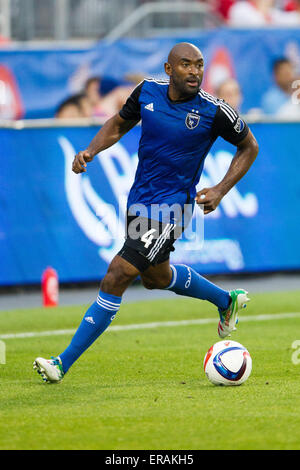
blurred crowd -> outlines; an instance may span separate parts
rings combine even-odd
[[[295,27],[300,26],[300,0],[209,0],[205,2],[218,17],[222,23],[230,27],[245,28],[260,28],[268,26],[281,27]],[[81,92],[68,98],[58,106],[56,118],[87,118],[96,117],[106,119],[118,112],[134,88],[144,77],[139,75],[133,75],[126,78],[126,84],[114,87],[108,91],[103,90],[101,77],[92,77],[87,80]],[[291,98],[295,91],[294,84],[296,80],[300,79],[299,72],[292,61],[284,57],[278,57],[272,65],[272,74],[273,80],[264,96],[260,97],[255,109],[245,111],[250,112],[296,118],[300,117],[300,106],[293,106]],[[243,93],[236,77],[227,77],[216,85],[212,91],[214,95],[224,100],[240,112],[244,112],[243,105]]]
[[[58,106],[55,117],[62,119],[91,118],[100,118],[104,120],[110,118],[120,110],[126,100],[138,83],[142,81],[144,77],[138,74],[132,74],[127,76],[124,84],[120,85],[111,85],[110,89],[108,90],[103,87],[103,80],[98,76],[91,77],[87,79],[81,92],[71,96],[66,99]]]
[[[136,74],[127,77],[128,83],[124,85],[117,86],[113,86],[111,90],[103,92],[102,79],[96,76],[89,78],[85,83],[84,87],[81,92],[71,96],[66,99],[58,106],[55,117],[60,119],[97,118],[105,120],[111,117],[119,111],[137,84],[143,80],[144,76]],[[272,81],[264,95],[260,97],[256,107],[246,113],[255,114],[262,114],[280,117],[300,118],[300,107],[293,104],[292,96],[295,92],[295,83],[300,85],[300,73],[298,76],[296,66],[292,61],[285,57],[280,57],[275,60],[272,65]],[[218,82],[212,91],[214,96],[224,100],[240,113],[246,112],[243,108],[243,92],[236,78],[229,76]]]
[[[272,26],[295,27],[300,26],[300,0],[213,0],[210,2],[213,10],[224,23],[231,27],[243,28]]]
[[[263,95],[255,108],[246,111],[248,114],[259,115],[270,115],[281,118],[300,119],[300,105],[296,106],[292,97],[296,94],[300,84],[300,74],[298,75],[295,65],[292,61],[284,57],[274,60],[272,67],[272,80],[267,90]],[[243,102],[243,94],[237,79],[230,77],[218,84],[214,91],[214,95],[224,100],[239,112],[243,112],[242,104]]]
[[[213,78],[209,91],[214,95],[224,100],[241,113],[246,113],[250,112],[295,118],[300,118],[300,106],[293,105],[291,97],[295,92],[295,82],[300,89],[300,56],[297,51],[298,65],[288,57],[278,57],[270,66],[270,77],[272,77],[267,90],[263,96],[258,96],[256,106],[253,110],[244,109],[243,104],[244,99],[242,90],[234,74],[228,66],[225,76],[217,77],[216,68],[212,72]],[[103,85],[107,78],[98,76],[85,76],[79,87],[69,87],[69,89],[80,90],[57,105],[55,117],[60,119],[93,118],[108,119],[119,111],[137,84],[143,80],[144,76],[136,73],[123,78],[122,83],[114,83],[108,87]],[[208,5],[210,9],[219,20],[221,25],[226,25],[232,28],[263,28],[267,27],[286,28],[300,27],[300,0],[197,0]],[[0,119],[21,118],[22,112],[15,112],[14,116],[6,110],[12,101],[9,94],[7,98],[3,97],[0,106]],[[0,36],[0,44],[6,44],[6,40]],[[5,79],[0,76],[0,83]],[[140,0],[142,4],[147,0]],[[205,90],[206,82],[202,86]]]

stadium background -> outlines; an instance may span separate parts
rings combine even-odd
[[[222,82],[231,78],[240,86],[239,110],[248,122],[260,145],[259,156],[246,176],[224,199],[217,210],[205,219],[204,240],[178,241],[172,261],[187,263],[225,288],[243,282],[251,292],[298,291],[300,286],[299,213],[300,180],[298,175],[299,155],[300,105],[297,101],[297,85],[283,112],[266,114],[263,107],[263,96],[275,86],[272,65],[277,59],[287,58],[294,67],[296,83],[300,74],[300,22],[286,26],[271,24],[249,28],[230,27],[226,19],[227,9],[233,2],[180,1],[150,2],[139,0],[67,0],[42,2],[35,0],[1,0],[0,5],[0,126],[1,148],[0,193],[0,310],[7,315],[8,310],[41,306],[40,284],[43,272],[49,265],[57,271],[60,283],[60,305],[83,305],[93,301],[99,281],[106,271],[109,262],[122,244],[122,238],[114,236],[115,227],[111,212],[105,212],[106,203],[119,212],[122,226],[125,214],[122,206],[134,177],[140,128],[136,127],[117,144],[94,160],[87,175],[75,176],[71,171],[71,162],[75,153],[85,147],[105,119],[109,117],[136,83],[145,76],[162,77],[163,64],[171,47],[178,41],[191,41],[203,51],[206,67],[203,88],[214,94]],[[234,153],[234,147],[219,138],[209,153],[199,188],[215,184],[224,174]],[[86,85],[91,78],[98,80],[100,106],[88,106],[84,111],[72,102],[66,113],[60,116],[60,106],[70,99],[86,93]],[[51,328],[42,324],[42,313],[35,312],[19,322],[19,312],[13,319],[8,314],[9,326],[1,329],[0,340],[7,333]],[[137,282],[124,296],[127,302],[144,301],[174,295],[158,291],[145,291]],[[285,304],[283,295],[272,312],[262,299],[257,313],[296,312],[290,297]],[[297,2],[277,1],[276,6],[282,11],[296,11]],[[152,322],[151,303],[145,319]],[[65,328],[58,314],[52,316]],[[278,448],[285,446],[279,438]]]

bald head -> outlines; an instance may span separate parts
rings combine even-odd
[[[199,58],[203,58],[203,56],[200,50],[194,45],[190,43],[184,42],[175,45],[171,50],[168,56],[168,63],[172,65],[179,61],[183,58],[188,57]]]
[[[168,56],[168,62],[165,63],[165,72],[170,78],[170,83],[168,91],[170,98],[175,101],[188,99],[198,93],[203,77],[204,63],[203,56],[200,50],[195,45],[186,42],[182,42],[175,45],[171,50]]]

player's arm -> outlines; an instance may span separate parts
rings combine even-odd
[[[111,146],[120,140],[122,136],[132,129],[139,121],[141,117],[140,114],[139,96],[142,85],[141,83],[132,93],[119,113],[115,115],[107,121],[105,123],[92,140],[89,145],[85,150],[79,152],[75,157],[72,165],[72,169],[76,174],[86,172],[86,167],[88,162],[92,161],[95,155]]]
[[[138,121],[129,120],[125,120],[118,114],[109,119],[98,132],[90,143],[86,150],[81,151],[75,156],[72,167],[73,172],[78,173],[86,172],[86,167],[88,162],[92,161],[95,155],[102,151],[111,146],[120,140],[120,138],[136,125]]]
[[[217,184],[210,188],[204,188],[196,194],[196,202],[199,204],[204,204],[204,214],[207,214],[216,209],[222,199],[230,190],[248,171],[255,159],[258,153],[258,144],[253,134],[244,121],[242,121],[232,108],[229,108],[234,114],[229,113],[227,106],[224,113],[221,109],[217,118],[218,134],[238,148],[233,158],[229,168],[223,179]]]

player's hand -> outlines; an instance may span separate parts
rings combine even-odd
[[[92,157],[91,153],[86,150],[84,150],[75,155],[72,165],[72,171],[77,174],[81,173],[86,171],[87,162],[89,162],[93,160],[93,155]]]
[[[211,187],[213,188],[205,188],[198,192],[197,193],[195,199],[196,203],[204,206],[204,214],[208,214],[216,209],[224,195],[221,191],[221,190],[216,187]]]

